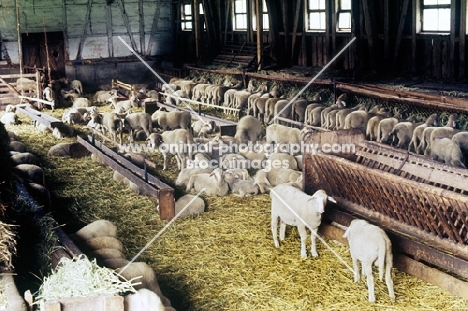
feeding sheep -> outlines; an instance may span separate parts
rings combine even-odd
[[[311,252],[313,257],[317,257],[316,245],[315,241],[325,207],[328,200],[335,202],[335,200],[327,195],[325,191],[321,190],[316,191],[313,195],[308,195],[302,191],[291,185],[287,184],[282,184],[275,187],[270,191],[271,203],[271,230],[275,247],[279,247],[279,242],[277,237],[278,231],[278,223],[280,223],[279,234],[280,241],[284,241],[285,235],[286,225],[295,226],[297,227],[301,240],[301,258],[307,258],[306,246],[307,232],[308,228],[311,233]]]
[[[365,220],[355,218],[345,232],[343,237],[348,239],[354,270],[354,281],[358,282],[360,278],[358,260],[362,262],[362,274],[366,275],[368,288],[369,302],[375,302],[374,286],[374,282],[372,274],[372,263],[379,267],[379,278],[382,282],[385,269],[385,279],[390,298],[395,301],[395,297],[391,272],[393,265],[393,259],[391,241],[382,229],[374,225],[370,224]]]

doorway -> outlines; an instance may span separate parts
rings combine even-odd
[[[44,68],[46,73],[50,67],[50,79],[58,79],[65,76],[65,58],[64,37],[62,32],[49,32],[45,33],[22,33],[22,41],[23,63],[26,68]],[[46,40],[45,40],[47,36],[47,45],[45,44]]]

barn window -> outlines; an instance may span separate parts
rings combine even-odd
[[[191,4],[182,4],[181,9],[181,28],[182,30],[191,31],[192,29],[192,19],[193,15],[192,12],[192,8]]]
[[[247,7],[246,0],[235,0],[234,5],[234,29],[237,30],[246,30],[247,28]]]
[[[266,2],[267,1],[263,0],[262,8],[263,12],[263,28],[264,30],[268,30],[269,28],[269,20],[268,13],[267,9]],[[256,30],[256,16],[254,16],[253,19],[253,29]]]
[[[450,32],[451,8],[451,0],[422,0],[422,8],[421,12],[422,26],[422,32]]]
[[[326,28],[326,19],[325,4],[325,0],[309,0],[307,3],[307,31],[324,31]]]
[[[351,0],[337,0],[337,30],[347,32],[351,31]]]

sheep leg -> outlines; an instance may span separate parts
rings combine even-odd
[[[366,276],[368,291],[369,298],[369,302],[375,302],[374,285],[374,280],[372,274],[372,262],[362,262],[362,266],[363,272]]]
[[[272,215],[271,224],[271,228],[274,244],[277,249],[279,246],[279,242],[277,237],[278,225],[278,216],[274,215]]]
[[[307,258],[306,246],[307,232],[305,226],[298,225],[300,226],[297,226],[301,241],[301,258],[305,259],[306,258]],[[317,256],[316,254],[315,256]]]
[[[318,233],[318,228],[317,228],[309,230],[311,231],[311,252],[313,257],[317,257],[318,255],[318,254],[316,250],[316,237]]]
[[[391,274],[391,268],[392,267],[388,266],[386,268],[386,275],[385,279],[389,294],[390,297],[392,301],[395,301],[394,286]]]
[[[360,278],[360,272],[358,263],[358,259],[351,255],[352,259],[354,275],[354,282],[359,282]]]
[[[280,241],[284,241],[285,237],[286,225],[286,223],[280,220]]]
[[[167,166],[167,154],[163,152],[162,154],[163,156],[163,170],[166,170]]]

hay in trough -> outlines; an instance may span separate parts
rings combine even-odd
[[[384,310],[456,310],[468,308],[468,302],[396,269],[393,269],[396,302],[390,301],[385,283],[378,280],[374,269],[376,304],[368,303],[366,280],[354,283],[352,272],[327,248],[317,240],[318,258],[301,259],[299,235],[295,228],[287,227],[285,241],[276,249],[273,244],[270,228],[270,197],[266,194],[248,198],[230,196],[222,198],[203,196],[207,206],[206,212],[196,217],[178,219],[161,234],[142,254],[137,260],[146,262],[154,268],[163,294],[170,299],[175,310],[366,310],[370,308]],[[112,170],[105,166],[94,163],[87,157],[81,159],[59,158],[49,158],[45,156],[49,147],[58,141],[49,134],[38,133],[29,125],[11,127],[34,153],[38,154],[46,171],[47,185],[52,192],[54,209],[53,214],[66,232],[72,233],[84,225],[98,219],[108,219],[117,225],[119,238],[124,245],[127,258],[131,260],[167,223],[160,220],[156,210],[156,199],[138,196],[126,187],[112,180]],[[328,245],[350,266],[351,260],[347,246],[325,239]],[[162,175],[168,182],[175,180],[177,174],[172,157],[169,171],[154,170],[154,174]],[[163,166],[159,153],[151,156],[159,168]]]
[[[45,278],[38,292],[35,294],[36,298],[35,304],[41,304],[48,301],[57,301],[64,298],[79,297],[85,297],[121,295],[127,293],[135,293],[136,291],[133,287],[132,280],[124,280],[114,270],[98,266],[95,259],[90,261],[86,256],[82,255],[73,259],[63,257],[60,261],[56,268],[49,276]]]

